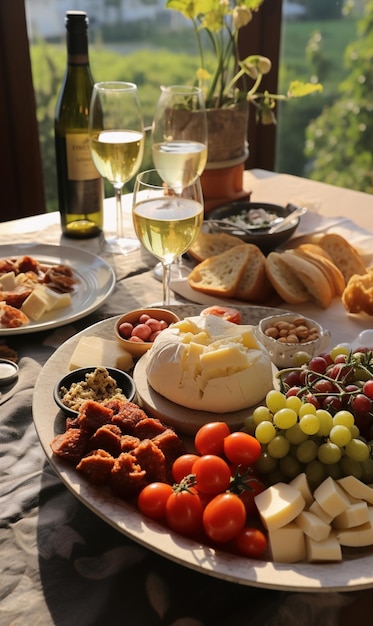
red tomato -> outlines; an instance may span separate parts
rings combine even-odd
[[[155,482],[149,484],[143,488],[138,497],[138,507],[143,514],[153,519],[161,519],[165,517],[166,507],[167,500],[173,492],[172,486],[168,484],[159,482]]]
[[[206,534],[214,543],[225,543],[231,541],[244,527],[246,520],[246,513],[244,505],[238,496],[229,492],[217,495],[209,502],[203,512],[203,526]]]
[[[166,504],[166,517],[167,523],[170,529],[184,536],[195,537],[199,535],[202,530],[202,520],[203,508],[197,492],[191,488],[188,490],[174,491],[169,497]]]
[[[175,460],[172,466],[172,474],[173,478],[176,483],[180,483],[185,477],[192,473],[192,467],[195,461],[200,458],[197,454],[188,453],[183,455],[182,455]]]
[[[242,491],[238,494],[240,498],[244,504],[246,511],[247,516],[255,515],[257,512],[257,507],[255,503],[255,496],[265,490],[265,486],[259,479],[255,478],[250,478],[245,481],[249,488],[243,488]]]
[[[261,454],[262,450],[261,445],[256,438],[244,432],[239,431],[233,433],[224,439],[224,453],[229,460],[231,462],[238,465],[251,466],[257,461]]]
[[[267,547],[267,539],[263,532],[262,533],[259,529],[246,527],[241,530],[236,536],[234,540],[234,543],[237,550],[241,555],[251,558],[258,558],[264,553]]]
[[[230,484],[231,474],[229,466],[221,457],[214,455],[205,455],[198,458],[193,465],[192,472],[196,478],[196,488],[203,493],[210,494],[216,494],[221,493],[227,490]]]
[[[232,323],[239,324],[241,323],[241,314],[239,310],[232,307],[227,307],[223,306],[213,305],[201,311],[201,315],[214,315],[222,318]]]
[[[225,422],[221,422],[211,422],[204,425],[198,430],[195,436],[194,442],[196,449],[200,455],[214,454],[219,455],[223,454],[224,448],[224,440],[230,433],[230,428]]]

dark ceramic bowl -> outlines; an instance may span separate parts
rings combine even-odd
[[[296,230],[299,224],[300,218],[296,217],[286,226],[281,230],[272,234],[268,234],[268,228],[256,228],[247,233],[240,230],[239,226],[233,230],[224,226],[224,223],[219,224],[213,221],[234,216],[246,215],[249,210],[261,208],[270,213],[278,216],[284,218],[292,212],[293,208],[269,203],[264,203],[245,201],[237,201],[222,206],[212,211],[208,216],[207,222],[210,232],[223,232],[237,236],[245,242],[255,244],[266,254],[286,243]]]
[[[91,366],[76,369],[63,376],[56,384],[54,388],[53,395],[55,401],[58,407],[68,416],[73,418],[78,415],[78,411],[72,409],[65,406],[61,400],[60,391],[62,387],[69,389],[72,384],[85,381],[85,375],[94,371],[97,367]],[[110,376],[114,378],[118,386],[129,401],[133,401],[136,393],[136,386],[131,376],[125,372],[116,368],[106,367],[105,369],[107,370]]]

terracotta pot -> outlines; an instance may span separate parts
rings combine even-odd
[[[211,163],[204,171],[201,177],[201,182],[204,198],[205,216],[212,210],[229,202],[236,201],[242,199],[249,199],[251,192],[243,190],[243,184],[244,162],[248,156],[246,155],[238,161],[224,162],[222,164],[216,163],[214,168]]]
[[[208,164],[217,163],[239,159],[247,153],[247,138],[249,107],[248,103],[244,101],[227,108],[215,109],[207,109],[207,116],[208,138]]]

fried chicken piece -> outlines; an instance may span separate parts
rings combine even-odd
[[[90,434],[80,429],[68,429],[63,433],[56,436],[50,443],[51,448],[54,454],[64,459],[73,465],[76,466],[87,451],[87,447],[89,436]]]
[[[139,421],[147,418],[146,413],[137,405],[131,402],[115,401],[110,401],[104,402],[104,406],[111,408],[114,412],[111,422],[119,426],[123,434],[134,435],[134,430],[136,425]],[[114,408],[117,407],[117,412]]]
[[[121,452],[130,452],[130,451],[135,449],[139,444],[140,442],[140,438],[129,435],[122,435],[121,440]]]
[[[14,307],[4,303],[0,303],[0,326],[7,328],[17,328],[24,325],[29,323],[29,318],[21,311]]]
[[[156,436],[165,431],[166,427],[159,420],[155,418],[146,417],[135,424],[134,430],[134,435],[142,439],[151,439]]]
[[[151,439],[144,439],[131,453],[136,459],[142,470],[145,470],[146,474],[145,478],[147,483],[154,482],[166,482],[165,457],[163,453]]]
[[[163,452],[165,459],[165,464],[166,478],[167,482],[171,483],[173,482],[172,473],[172,466],[176,458],[186,453],[186,450],[183,442],[177,434],[172,429],[168,428],[162,433],[161,433],[152,439],[153,443]]]
[[[101,486],[109,482],[111,476],[111,472],[114,465],[114,457],[108,452],[101,449],[92,451],[81,459],[79,463],[75,468],[83,474],[84,474],[89,482],[96,485]]]
[[[137,461],[136,457],[133,454],[125,452],[120,454],[114,461],[109,484],[114,494],[126,500],[128,500],[138,495],[138,494],[147,483],[145,470],[143,470]]]
[[[113,414],[111,409],[99,403],[92,400],[87,400],[81,407],[79,413],[77,422],[78,422],[79,427],[86,431],[93,433],[100,427],[111,422]]]
[[[100,449],[109,453],[114,457],[117,457],[123,451],[121,445],[121,432],[119,427],[113,424],[105,424],[97,429],[95,433],[91,437],[88,442],[88,450],[95,450]]]
[[[38,274],[40,270],[40,264],[37,260],[32,257],[26,255],[18,260],[16,264],[17,269],[17,273],[22,273],[33,272],[36,274]]]

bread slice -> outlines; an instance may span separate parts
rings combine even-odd
[[[257,246],[253,244],[245,244],[249,247],[250,255],[243,274],[240,280],[237,288],[234,297],[238,299],[250,302],[259,302],[257,303],[267,302],[273,292],[273,288],[267,276],[265,265],[265,256]]]
[[[321,237],[318,243],[329,255],[332,259],[333,263],[339,268],[343,275],[346,285],[353,274],[362,275],[366,273],[366,268],[360,256],[354,247],[345,239],[341,235],[334,233],[327,233]]]
[[[194,259],[200,262],[212,256],[215,256],[228,250],[235,246],[243,244],[243,241],[238,237],[224,233],[200,233],[196,240],[189,249],[188,252]]]
[[[242,242],[240,246],[235,246],[229,250],[220,254],[206,259],[193,268],[187,279],[190,286],[197,291],[203,292],[210,295],[221,297],[233,297],[236,291],[250,257],[251,251],[249,245]]]
[[[282,254],[282,258],[288,269],[294,272],[298,278],[303,284],[316,304],[326,309],[330,304],[334,296],[332,288],[328,279],[326,278],[324,273],[312,262],[295,253],[294,251],[284,251]]]
[[[310,261],[316,265],[324,274],[330,285],[334,297],[335,296],[341,296],[344,290],[346,283],[343,274],[335,264],[326,256],[314,252],[300,247],[294,249],[294,252],[305,259]]]
[[[286,303],[293,304],[301,304],[311,300],[310,295],[302,280],[301,281],[294,272],[283,259],[283,253],[273,251],[267,256],[265,262],[267,277],[277,292]]]

